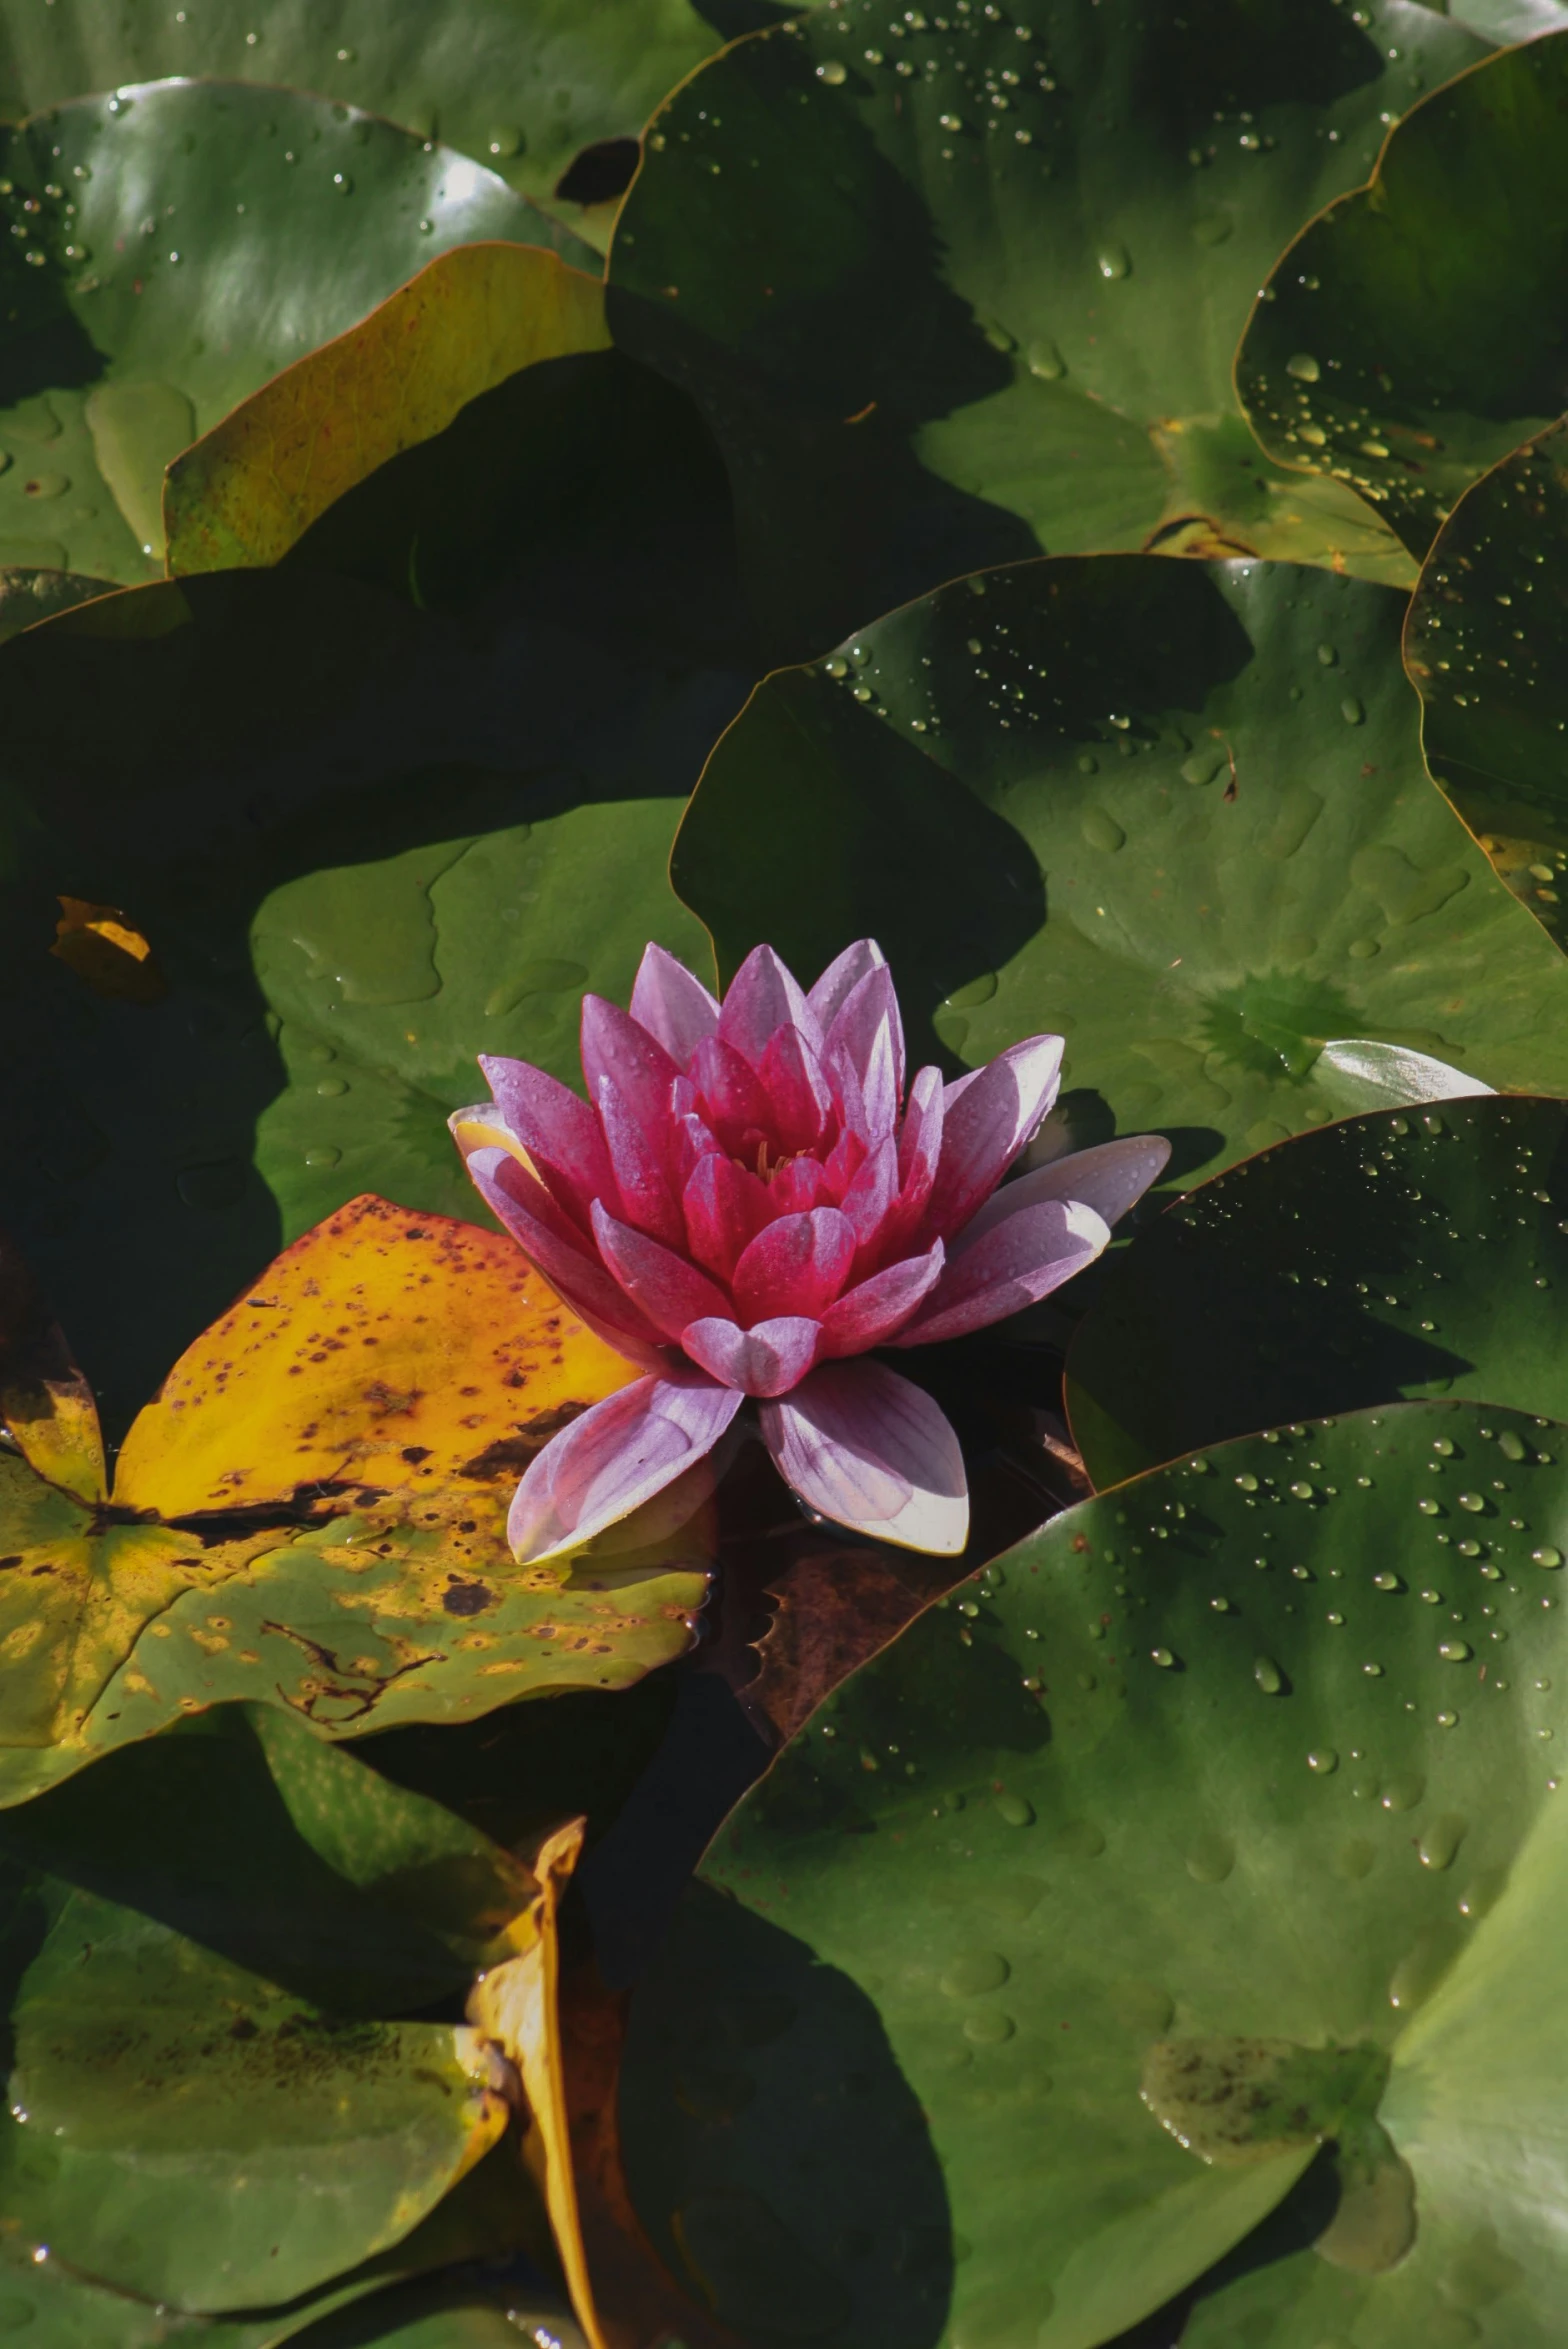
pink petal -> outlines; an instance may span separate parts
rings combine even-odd
[[[925,1222],[931,1231],[945,1235],[959,1231],[990,1194],[1054,1101],[1064,1044],[1060,1036],[1038,1036],[1012,1046],[980,1070],[945,1090],[941,1152]]]
[[[1109,1228],[1093,1209],[1073,1202],[1054,1201],[1023,1209],[1003,1220],[960,1257],[950,1257],[942,1277],[921,1312],[890,1342],[901,1347],[943,1341],[992,1324],[1041,1299],[1097,1257],[1109,1242]]]
[[[533,1564],[585,1543],[659,1493],[714,1448],[736,1414],[741,1396],[682,1367],[665,1375],[640,1379],[596,1404],[556,1435],[531,1463],[513,1499],[507,1535],[520,1562]]]
[[[921,1206],[929,1193],[941,1152],[945,1110],[944,1089],[939,1069],[928,1065],[918,1071],[910,1087],[909,1100],[899,1137],[899,1178],[906,1201],[918,1197]]]
[[[614,1175],[614,1187],[604,1194],[612,1206],[618,1203],[628,1222],[677,1247],[684,1238],[684,1225],[665,1171],[665,1157],[657,1151],[613,1080],[606,1076],[598,1080],[597,1099],[601,1126]]]
[[[851,1075],[855,1083],[844,1090],[858,1092],[862,1121],[860,1128],[869,1142],[895,1132],[902,1098],[904,1074],[904,1041],[897,999],[890,973],[885,965],[869,972],[848,995],[829,1030],[824,1058],[830,1077],[841,1080]]]
[[[850,1269],[855,1250],[855,1232],[849,1218],[836,1208],[822,1207],[807,1213],[787,1215],[771,1223],[750,1242],[736,1265],[733,1282],[735,1305],[742,1323],[749,1327],[779,1316],[805,1316],[815,1320],[839,1293]]]
[[[581,1021],[581,1057],[589,1098],[597,1101],[601,1079],[608,1077],[656,1152],[664,1154],[673,1107],[673,1089],[681,1073],[662,1045],[625,1011],[591,992],[583,997]]]
[[[822,1358],[829,1359],[862,1353],[882,1343],[907,1322],[941,1276],[945,1251],[940,1239],[923,1255],[904,1259],[876,1273],[844,1294],[823,1313]]]
[[[725,1384],[750,1394],[770,1396],[787,1392],[808,1372],[815,1361],[820,1331],[814,1318],[781,1317],[764,1321],[743,1332],[731,1318],[698,1318],[682,1332],[681,1343],[689,1357]]]
[[[671,1172],[676,1187],[682,1189],[704,1157],[724,1155],[717,1140],[703,1118],[693,1113],[676,1116],[672,1122],[671,1143]]]
[[[824,1364],[784,1400],[764,1402],[758,1411],[763,1438],[782,1475],[807,1506],[835,1522],[898,1545],[950,1556],[962,1551],[968,1536],[968,1497],[963,1460],[955,1434],[939,1407],[918,1387],[878,1362]]]
[[[681,1255],[614,1217],[596,1202],[592,1210],[595,1235],[603,1260],[619,1285],[663,1335],[677,1342],[688,1323],[710,1315],[729,1316],[730,1298]]]
[[[760,1069],[769,1039],[782,1026],[797,1026],[818,1053],[822,1047],[821,1027],[796,980],[770,946],[755,948],[742,964],[725,995],[720,1014],[718,1035],[755,1069]]]
[[[544,1071],[519,1061],[481,1054],[478,1063],[508,1127],[562,1199],[577,1202],[585,1229],[588,1200],[610,1189],[610,1167],[597,1118],[588,1103]]]
[[[726,1155],[715,1153],[700,1160],[688,1180],[681,1198],[690,1256],[727,1283],[740,1255],[769,1214],[770,1204],[768,1187]]]
[[[752,1067],[731,1045],[718,1038],[703,1040],[694,1052],[690,1074],[698,1086],[705,1116],[726,1149],[735,1153],[747,1132],[765,1133],[768,1122],[768,1099]]]
[[[864,1252],[875,1248],[882,1237],[882,1230],[897,1197],[897,1151],[891,1134],[887,1134],[872,1150],[844,1191],[841,1206],[854,1228],[857,1246]]]
[[[660,1044],[679,1068],[685,1070],[698,1043],[718,1030],[719,1003],[694,975],[656,943],[648,944],[635,979],[630,1005],[631,1017]]]
[[[833,1106],[832,1093],[811,1044],[798,1029],[789,1024],[777,1030],[768,1041],[758,1073],[768,1100],[768,1123],[785,1155],[814,1148],[824,1137]]]
[[[809,992],[807,1000],[824,1033],[828,1031],[848,995],[870,971],[885,966],[881,950],[873,940],[863,939],[845,949],[823,973]]]
[[[1091,1207],[1107,1225],[1114,1225],[1157,1179],[1170,1158],[1171,1144],[1161,1135],[1130,1136],[1056,1159],[1003,1185],[984,1203],[951,1245],[953,1254],[963,1254],[981,1236],[1022,1209],[1054,1200],[1072,1200]]]
[[[771,1173],[767,1186],[773,1218],[807,1212],[820,1205],[836,1205],[829,1176],[821,1162],[812,1156],[798,1156],[785,1161]]]
[[[564,1241],[534,1210],[534,1193],[526,1173],[502,1148],[471,1151],[466,1168],[483,1200],[573,1312],[617,1351],[646,1367],[659,1367],[663,1362],[661,1333],[635,1306],[597,1259],[590,1260]]]

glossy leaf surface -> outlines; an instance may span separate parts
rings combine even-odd
[[[4,646],[7,792],[0,960],[8,1115],[0,1129],[7,1211],[95,1379],[116,1434],[181,1351],[290,1238],[363,1190],[467,1217],[479,1211],[444,1125],[448,1111],[476,1097],[478,1051],[509,1052],[576,1080],[577,1005],[586,986],[623,1001],[650,937],[703,969],[708,948],[666,878],[670,838],[704,756],[757,673],[735,592],[722,470],[687,402],[618,354],[606,351],[534,366],[468,406],[451,430],[384,465],[316,524],[282,570],[153,585],[67,615]],[[156,1004],[106,996],[52,953],[65,892],[114,907],[151,945],[169,990]]]
[[[1420,763],[1416,709],[1397,656],[1402,599],[1384,590],[1294,566],[1177,564],[1136,557],[1023,564],[952,586],[870,627],[826,661],[769,678],[713,754],[674,851],[675,886],[712,929],[725,972],[761,939],[813,970],[857,935],[876,935],[888,952],[905,1007],[972,1066],[1034,1031],[1066,1033],[1066,1115],[1080,1141],[1150,1126],[1173,1137],[1179,1173],[1225,1161],[1337,1114],[1337,1090],[1314,1075],[1321,1045],[1348,1036],[1412,1045],[1501,1086],[1568,1083],[1554,1012],[1565,977],[1431,788]]]
[[[661,2249],[745,2339],[790,2333],[860,2344],[939,2338],[956,2349],[1092,2349],[1159,2304],[1247,2232],[1304,2169],[1315,2133],[1351,2135],[1340,2071],[1267,2131],[1247,2166],[1210,2165],[1182,2147],[1145,2103],[1183,2044],[1224,2042],[1243,2074],[1268,2042],[1392,2059],[1377,2117],[1415,2173],[1416,2210],[1441,2195],[1458,2223],[1522,2230],[1543,2286],[1560,2257],[1545,2221],[1561,2159],[1557,2070],[1536,2070],[1529,2034],[1506,2035],[1510,2001],[1475,1995],[1494,1963],[1528,1976],[1553,1960],[1559,1839],[1549,1732],[1562,1734],[1562,1608],[1532,1549],[1568,1541],[1568,1480],[1558,1427],[1461,1405],[1412,1404],[1233,1446],[1080,1505],[1006,1557],[963,1609],[934,1609],[847,1686],[741,1806],[710,1854],[666,1955],[636,1993],[621,2111],[637,2208]],[[1495,1584],[1417,1505],[1501,1470]],[[1358,2289],[1397,2293],[1401,2269]]]
[[[1274,459],[1321,478],[1348,482],[1363,492],[1419,558],[1465,488],[1508,451],[1559,416],[1568,398],[1561,353],[1564,328],[1563,257],[1568,245],[1568,154],[1560,133],[1568,89],[1568,32],[1559,31],[1496,55],[1428,97],[1395,126],[1367,187],[1339,200],[1282,256],[1250,323],[1237,363],[1237,389],[1264,447]]]
[[[128,85],[109,97],[81,98],[0,136],[6,235],[0,277],[6,319],[0,343],[0,564],[69,570],[124,582],[162,571],[161,478],[168,462],[280,369],[356,322],[442,249],[489,237],[551,245],[592,266],[593,254],[477,163],[378,119],[300,92],[215,82]]]
[[[1568,429],[1559,424],[1500,463],[1465,495],[1436,539],[1413,601],[1406,637],[1406,662],[1424,703],[1423,742],[1430,769],[1505,881],[1560,945],[1568,941],[1562,878],[1568,867],[1568,797],[1564,783],[1563,742],[1568,729],[1568,696],[1563,683],[1568,641],[1560,598],[1549,585],[1568,541]]]
[[[1075,1438],[1097,1487],[1197,1447],[1257,1428],[1403,1397],[1453,1394],[1568,1419],[1568,1368],[1559,1293],[1568,1276],[1568,1105],[1504,1097],[1356,1117],[1272,1149],[1190,1193],[1135,1241],[1113,1266],[1072,1344],[1067,1391]],[[1451,1528],[1476,1550],[1482,1524]]]
[[[1388,109],[1482,54],[1478,38],[1418,7],[1379,4],[1351,18],[1323,0],[1263,19],[1227,0],[1184,11],[1083,10],[1061,3],[890,19],[868,0],[853,0],[732,46],[675,94],[656,119],[611,252],[611,323],[618,340],[689,387],[710,412],[734,477],[753,591],[781,657],[801,657],[937,581],[1011,556],[1150,547],[1331,562],[1370,577],[1407,582],[1408,564],[1388,527],[1340,483],[1309,480],[1264,463],[1234,404],[1231,361],[1257,287],[1300,225],[1371,166]]]
[[[635,1374],[561,1307],[509,1239],[364,1198],[304,1238],[181,1361],[125,1439],[110,1507],[96,1511],[1,1454],[7,1636],[0,1797],[18,1802],[93,1757],[211,1704],[247,1696],[292,1707],[325,1734],[356,1734],[410,1720],[472,1717],[525,1694],[622,1684],[684,1650],[706,1586],[704,1523],[632,1518],[560,1570],[516,1568],[505,1536],[506,1513],[525,1463],[564,1421]]]
[[[283,371],[175,462],[166,485],[164,511],[170,574],[275,562],[344,493],[390,458],[444,430],[468,401],[539,360],[608,347],[601,282],[535,246],[468,244],[434,261],[354,328]]]
[[[503,0],[473,0],[436,10],[388,8],[378,0],[274,0],[252,16],[226,8],[171,11],[155,0],[57,0],[48,15],[11,0],[2,15],[0,114],[18,115],[146,79],[180,76],[298,86],[383,116],[428,138],[440,138],[543,202],[580,149],[608,140],[634,138],[661,96],[716,46],[719,36],[687,0],[599,0],[590,18],[568,0],[546,0],[523,13]]]

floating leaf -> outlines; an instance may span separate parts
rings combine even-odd
[[[1375,2118],[1415,2177],[1416,2251],[1385,2276],[1325,2267],[1309,2321],[1256,2334],[1309,2349],[1347,2328],[1332,2311],[1393,2305],[1434,2239],[1528,2241],[1532,2292],[1559,2295],[1560,2034],[1535,1987],[1555,1962],[1565,1877],[1550,1736],[1563,1734],[1562,1613],[1530,1550],[1568,1537],[1568,1466],[1539,1455],[1537,1424],[1516,1415],[1427,1402],[1236,1443],[1073,1508],[1007,1556],[973,1613],[937,1607],[843,1688],[742,1804],[710,1853],[668,1946],[635,1993],[620,2107],[636,2208],[662,2255],[736,2331],[863,2345],[950,2334],[955,2343],[1094,2349],[1191,2281],[1287,2192],[1322,2134],[1342,2133],[1341,2253],[1376,2258],[1379,2158],[1362,2113],[1389,2063]],[[1187,2153],[1143,2101],[1170,2041],[1254,2043],[1246,2066],[1303,2066],[1304,2111],[1270,2120],[1276,2151],[1236,2168]],[[1504,1583],[1486,1583],[1422,1512],[1435,1444],[1473,1458],[1496,1450],[1481,1425],[1510,1434]],[[1354,2317],[1357,2341],[1396,2340]]]
[[[611,251],[611,322],[618,341],[683,383],[708,408],[732,469],[753,595],[785,657],[797,658],[946,577],[1015,555],[1146,548],[1312,560],[1407,584],[1409,567],[1388,526],[1347,488],[1264,463],[1235,405],[1230,362],[1259,283],[1301,223],[1370,167],[1390,108],[1483,53],[1474,34],[1403,6],[1307,7],[1261,20],[1236,0],[1186,13],[1085,10],[1058,0],[1028,10],[889,17],[869,0],[851,0],[732,45],[674,93],[653,124]]]
[[[127,923],[121,909],[63,895],[56,939],[50,950],[100,995],[145,1004],[161,1001],[168,987],[147,939]]]
[[[166,76],[304,86],[455,146],[533,197],[546,200],[581,149],[634,139],[657,100],[716,47],[719,36],[686,0],[601,0],[589,17],[569,0],[545,0],[522,16],[504,0],[471,0],[435,11],[389,9],[378,0],[276,0],[259,11],[195,7],[172,11],[158,0],[57,0],[47,16],[12,0],[2,16],[0,115],[54,107],[88,89],[107,89]]]
[[[107,1497],[107,1479],[103,1445],[95,1400],[23,1257],[0,1234],[0,1425],[36,1474],[92,1506]]]
[[[593,255],[488,171],[389,123],[301,92],[201,80],[125,85],[106,98],[79,98],[0,136],[6,323],[0,427],[0,563],[136,582],[162,569],[161,477],[170,461],[275,372],[356,322],[441,249],[496,236],[552,246],[592,267]]]
[[[765,938],[800,968],[817,968],[856,935],[877,935],[891,958],[906,1009],[928,1016],[936,1039],[972,1066],[1037,1030],[1066,1033],[1066,1115],[1078,1140],[1150,1126],[1176,1139],[1180,1172],[1233,1158],[1338,1112],[1337,1086],[1315,1075],[1324,1044],[1352,1036],[1430,1053],[1495,1085],[1568,1086],[1568,1067],[1554,1039],[1563,975],[1426,782],[1397,644],[1403,600],[1384,590],[1295,567],[1108,558],[1027,563],[958,583],[871,626],[826,660],[770,677],[714,752],[675,845],[675,886],[712,929],[725,973]]]
[[[1500,463],[1461,499],[1435,541],[1413,601],[1406,639],[1407,665],[1424,702],[1423,741],[1431,771],[1510,888],[1561,945],[1568,943],[1562,883],[1568,867],[1568,808],[1563,785],[1563,742],[1568,710],[1561,679],[1566,640],[1558,597],[1540,591],[1561,559],[1568,518],[1568,427],[1556,426]]]
[[[1249,325],[1236,366],[1239,394],[1268,456],[1305,476],[1346,482],[1362,492],[1419,558],[1476,476],[1564,409],[1561,223],[1568,208],[1568,153],[1560,132],[1568,85],[1568,30],[1488,58],[1415,106],[1395,126],[1367,186],[1334,202],[1280,258]]]
[[[363,1198],[297,1243],[182,1360],[126,1436],[110,1503],[93,1509],[0,1454],[0,1528],[7,1546],[0,1706],[0,1799],[19,1802],[93,1757],[211,1704],[248,1696],[292,1707],[327,1735],[352,1735],[406,1720],[462,1718],[541,1690],[622,1685],[687,1647],[705,1585],[703,1527],[688,1524],[702,1487],[629,1521],[562,1573],[515,1568],[504,1522],[522,1468],[557,1426],[635,1374],[561,1306],[507,1239]]]
[[[276,562],[339,496],[404,449],[445,430],[466,402],[539,360],[608,347],[601,282],[532,246],[469,244],[437,259],[354,328],[283,371],[174,463],[163,494],[171,574]]]
[[[1568,1282],[1568,1104],[1501,1097],[1453,1102],[1425,1112],[1364,1114],[1270,1150],[1193,1191],[1146,1230],[1112,1267],[1074,1339],[1067,1374],[1073,1430],[1096,1486],[1264,1424],[1309,1418],[1397,1398],[1454,1393],[1568,1420],[1568,1356],[1562,1344],[1561,1291]],[[1456,1517],[1450,1496],[1435,1511],[1472,1556],[1486,1555],[1496,1507],[1489,1498]],[[1492,1473],[1475,1467],[1484,1495]]]

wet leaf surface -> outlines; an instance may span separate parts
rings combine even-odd
[[[714,752],[675,846],[675,886],[711,929],[726,973],[762,938],[801,968],[818,968],[854,936],[875,934],[889,954],[919,1059],[943,1050],[972,1067],[1031,1032],[1065,1032],[1063,1118],[1076,1145],[1150,1127],[1173,1138],[1177,1180],[1329,1119],[1343,1104],[1315,1067],[1324,1042],[1352,1036],[1412,1046],[1495,1084],[1551,1089],[1568,1082],[1552,1015],[1563,974],[1427,781],[1397,643],[1404,602],[1389,591],[1290,565],[1201,565],[1116,557],[1027,563],[958,583],[867,628],[823,661],[767,679]]]
[[[1550,1964],[1561,1881],[1551,1739],[1562,1733],[1559,1595],[1530,1552],[1568,1537],[1568,1486],[1529,1419],[1423,1402],[1230,1445],[1071,1510],[1003,1559],[973,1613],[938,1607],[843,1688],[743,1803],[709,1855],[667,1951],[635,1993],[620,2108],[635,2208],[661,2254],[740,2333],[912,2344],[936,2337],[951,2293],[953,2341],[1088,2349],[1156,2307],[1248,2233],[1305,2169],[1310,2145],[1238,2169],[1204,2164],[1161,2127],[1139,2093],[1156,2042],[1216,2037],[1362,2049],[1393,2067],[1376,2117],[1414,2176],[1419,2228],[1430,2201],[1434,2247],[1491,2227],[1524,2231],[1542,2291],[1556,2258],[1533,2183],[1561,2158],[1535,2027],[1496,1986]],[[1496,1584],[1416,1504],[1467,1480],[1502,1428],[1519,1440],[1500,1460],[1514,1517],[1496,1532]],[[1377,2276],[1328,2266],[1292,2342],[1329,2338],[1336,2308],[1402,2307],[1413,2274],[1436,2327],[1421,2233],[1412,2259]]]

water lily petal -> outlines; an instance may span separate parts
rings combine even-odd
[[[831,1520],[898,1545],[943,1555],[960,1553],[967,1539],[969,1513],[964,1463],[955,1433],[936,1403],[917,1386],[879,1362],[826,1363],[784,1399],[764,1402],[758,1411],[763,1439],[786,1481],[808,1506]]]
[[[682,1072],[660,1043],[623,1009],[592,993],[583,997],[581,1021],[581,1059],[590,1100],[597,1101],[601,1078],[610,1078],[628,1110],[661,1158],[666,1151],[673,1108],[673,1089]]]
[[[1156,1180],[1169,1160],[1172,1145],[1162,1136],[1138,1134],[1054,1159],[1003,1185],[980,1208],[949,1247],[955,1256],[963,1254],[985,1233],[1023,1209],[1052,1200],[1074,1200],[1093,1208],[1107,1225],[1114,1225]]]
[[[1109,1242],[1109,1227],[1093,1209],[1075,1202],[1052,1201],[1027,1207],[1002,1221],[959,1258],[950,1255],[942,1277],[919,1314],[889,1342],[901,1347],[944,1341],[994,1323],[1038,1301],[1095,1259]]]
[[[657,1150],[613,1079],[601,1075],[596,1088],[600,1122],[614,1174],[614,1188],[603,1195],[613,1207],[617,1202],[628,1222],[677,1247],[684,1241],[684,1225],[665,1168],[675,1149]],[[666,1143],[673,1146],[675,1137],[671,1132]]]
[[[852,1225],[864,1261],[869,1260],[869,1252],[879,1247],[885,1224],[898,1197],[897,1148],[891,1133],[884,1135],[867,1157],[844,1191],[841,1206]]]
[[[722,1281],[728,1282],[741,1253],[768,1216],[771,1207],[767,1186],[725,1154],[716,1153],[703,1157],[690,1174],[681,1198],[690,1255]]]
[[[939,1068],[922,1066],[911,1083],[908,1103],[899,1136],[899,1180],[905,1199],[923,1206],[933,1183],[941,1151],[945,1112],[945,1090]]]
[[[747,1133],[765,1134],[768,1122],[768,1099],[754,1069],[732,1045],[717,1037],[700,1042],[693,1055],[690,1073],[699,1090],[704,1115],[726,1149],[737,1154]]]
[[[604,1263],[624,1291],[663,1335],[678,1342],[687,1324],[706,1315],[730,1315],[729,1297],[683,1256],[612,1215],[597,1201],[592,1210],[594,1231]]]
[[[786,1161],[771,1173],[767,1186],[772,1218],[807,1212],[819,1205],[837,1205],[830,1176],[822,1163],[813,1156],[799,1156]]]
[[[521,1563],[536,1563],[586,1542],[674,1482],[717,1444],[735,1416],[742,1397],[682,1366],[677,1370],[639,1380],[597,1403],[557,1434],[531,1463],[514,1497],[508,1520],[508,1537]]]
[[[573,1205],[586,1230],[588,1201],[609,1189],[610,1165],[598,1121],[590,1105],[555,1078],[529,1064],[497,1056],[480,1055],[479,1064],[505,1122],[563,1204]]]
[[[770,946],[755,947],[742,964],[723,999],[718,1033],[721,1039],[739,1053],[753,1069],[760,1070],[769,1040],[780,1027],[797,1026],[819,1054],[823,1042],[820,1024],[793,975]]]
[[[814,1148],[824,1137],[834,1105],[832,1091],[811,1044],[798,1028],[788,1024],[774,1032],[764,1052],[758,1076],[768,1099],[769,1125],[781,1152],[786,1155]]]
[[[580,1244],[570,1244],[538,1213],[538,1186],[504,1149],[492,1148],[469,1152],[466,1169],[483,1199],[571,1310],[618,1352],[650,1369],[661,1366],[664,1360],[662,1334],[621,1289],[597,1257],[583,1255]]]
[[[769,1224],[750,1242],[737,1263],[732,1284],[736,1308],[744,1325],[753,1326],[777,1316],[805,1316],[815,1320],[839,1294],[854,1259],[856,1236],[851,1220],[837,1208],[821,1207],[810,1212],[787,1215]]]
[[[824,1033],[828,1031],[847,997],[868,973],[885,965],[885,958],[875,940],[861,939],[845,949],[824,971],[808,993],[807,1000]]]
[[[938,1239],[925,1254],[900,1261],[881,1270],[842,1294],[823,1314],[822,1359],[833,1359],[861,1353],[886,1341],[909,1321],[939,1279],[945,1259],[944,1244]]]
[[[714,1317],[695,1320],[682,1332],[681,1345],[690,1357],[726,1385],[753,1395],[771,1396],[787,1392],[809,1371],[816,1357],[821,1327],[815,1319],[787,1316],[760,1322],[746,1332],[733,1319]]]
[[[991,1062],[945,1090],[941,1152],[926,1217],[930,1231],[946,1235],[960,1230],[991,1192],[1054,1102],[1064,1042],[1056,1036],[1037,1036],[1013,1045]]]
[[[685,1070],[699,1041],[718,1032],[719,1004],[706,987],[673,956],[652,942],[645,950],[634,984],[630,1005],[631,1017],[659,1042],[679,1069]]]
[[[869,1142],[896,1131],[904,1080],[904,1040],[898,1004],[890,971],[883,965],[871,971],[850,991],[829,1030],[824,1058],[830,1077],[843,1084],[846,1107],[851,1091],[856,1097],[860,1116],[854,1121]]]

